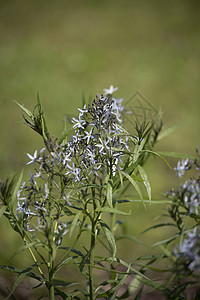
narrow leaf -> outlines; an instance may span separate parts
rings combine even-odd
[[[167,165],[169,168],[173,170],[173,169],[170,165],[167,160],[163,158],[161,154],[163,153],[161,151],[160,153],[150,150],[141,150],[144,152],[148,152],[153,154],[157,156],[163,160]]]
[[[123,188],[123,177],[120,169],[118,167],[117,171],[118,170],[119,177],[120,179],[121,185]]]
[[[172,236],[166,239],[159,242],[153,244],[152,247],[158,246],[163,244],[168,243],[176,239],[179,235],[177,232],[176,234],[175,234]]]
[[[21,274],[23,271],[19,269],[12,266],[0,265],[0,269],[12,272],[12,273],[16,273]],[[26,275],[29,277],[33,278],[39,281],[42,281],[42,278],[41,278],[37,275],[32,272],[28,272]],[[34,264],[33,267],[35,266]]]
[[[23,169],[20,174],[17,182],[14,189],[12,196],[10,206],[12,211],[15,201],[16,201],[17,193],[20,187],[22,181],[23,175]]]
[[[97,212],[107,212],[115,214],[128,215],[132,214],[131,213],[131,211],[128,212],[130,213],[124,212],[123,211],[113,208],[107,207],[104,207],[96,209]]]
[[[107,280],[99,284],[94,293],[96,294],[101,288],[102,290],[102,287],[105,287],[107,285],[113,285],[116,281],[117,280],[110,279],[108,280]],[[95,298],[100,298],[100,295],[99,295]]]
[[[73,259],[73,257],[69,257],[63,261],[56,266],[54,270],[54,274],[55,273],[59,270],[65,265]]]
[[[148,196],[150,203],[151,201],[151,188],[150,183],[149,181],[146,173],[142,166],[138,165],[138,167],[137,167],[140,174],[142,178],[147,191]]]
[[[54,287],[57,286],[63,286],[61,287],[71,286],[75,284],[74,282],[67,282],[63,280],[57,279],[53,279],[53,283]]]
[[[17,287],[21,281],[25,276],[29,276],[30,273],[33,273],[29,271],[34,267],[35,267],[35,265],[31,265],[33,266],[27,268],[20,273],[19,274],[17,278],[16,278],[14,282],[11,290],[10,293],[5,299],[6,300],[10,299],[10,298]]]
[[[107,183],[106,190],[106,192],[107,202],[110,208],[114,207],[113,206],[112,201],[112,195],[113,183],[111,179],[109,179]]]
[[[64,300],[68,299],[72,299],[70,294],[67,293],[67,294],[61,290],[56,287],[54,287],[55,290],[58,295],[61,296],[62,299]]]
[[[105,234],[107,240],[110,247],[112,259],[114,259],[116,254],[117,249],[116,246],[115,239],[108,225],[106,224],[105,224],[101,219],[100,224]]]
[[[46,124],[43,114],[41,116],[41,120],[42,134],[43,137],[46,141],[48,139],[46,133]]]
[[[78,211],[73,220],[70,228],[70,238],[72,235],[73,231],[79,220],[80,214],[81,216],[81,211]]]
[[[59,249],[62,249],[70,252],[70,251],[76,254],[81,257],[85,257],[84,256],[81,251],[75,249],[70,247],[59,247]]]
[[[125,274],[115,287],[114,287],[109,290],[110,291],[108,292],[113,294],[111,298],[111,300],[115,300],[117,296],[117,294],[119,290],[123,285],[125,280],[127,277],[130,270],[131,264],[129,264],[129,268],[128,266],[126,273],[127,271],[127,274]]]
[[[122,236],[118,236],[116,239],[116,241],[123,239],[127,239],[132,240],[132,241],[142,245],[149,248],[153,248],[152,247],[146,244],[133,236],[129,235],[120,235]]]
[[[61,137],[58,142],[59,146],[63,141],[65,141],[70,132],[73,130],[73,125],[71,126],[67,129],[64,129],[62,133]]]
[[[189,158],[190,159],[194,159],[192,160],[196,159],[196,156],[191,155],[187,154],[172,152],[158,152],[159,155],[165,156],[173,158],[181,159],[185,159]]]
[[[175,226],[176,228],[176,225],[172,223],[161,223],[163,224],[158,224],[150,227],[145,230],[142,232],[140,233],[142,234],[147,232],[153,229],[154,229],[166,226]]]
[[[181,126],[179,125],[175,125],[171,127],[166,129],[160,133],[159,134],[157,140],[158,141],[159,141],[171,134],[173,132],[179,127]]]
[[[130,175],[123,171],[121,171],[123,175],[127,178],[136,190],[141,200],[143,201],[143,197],[140,189],[138,185],[135,181]]]
[[[26,276],[26,273],[21,273],[15,280],[11,289],[11,290],[9,294],[5,299],[6,300],[10,299],[10,298],[19,284],[22,279]]]
[[[128,288],[125,293],[120,296],[119,299],[125,299],[130,296],[137,291],[137,290],[141,285],[141,277],[140,275],[136,275],[128,285]],[[135,297],[134,300],[136,299]]]
[[[33,114],[27,109],[22,105],[18,103],[18,102],[14,100],[14,101],[26,114],[31,118],[33,118]]]

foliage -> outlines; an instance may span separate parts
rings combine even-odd
[[[166,240],[158,242],[149,248],[159,247],[158,253],[144,257],[140,257],[135,261],[128,263],[117,257],[117,241],[128,237],[119,234],[118,228],[123,223],[117,219],[117,215],[129,215],[123,210],[119,209],[119,205],[135,199],[124,200],[123,196],[131,184],[136,191],[141,202],[147,203],[142,191],[142,185],[146,190],[149,204],[151,201],[151,187],[144,166],[150,155],[156,155],[160,157],[168,164],[164,158],[153,150],[156,141],[171,132],[173,128],[160,134],[162,126],[161,117],[162,113],[156,111],[146,100],[144,104],[139,101],[132,107],[122,106],[123,99],[116,99],[112,94],[118,89],[111,86],[98,96],[90,103],[82,105],[77,118],[72,118],[70,125],[65,124],[65,128],[59,140],[50,135],[40,100],[38,95],[36,108],[31,112],[19,103],[22,110],[25,123],[42,137],[45,146],[38,153],[36,149],[33,155],[27,154],[29,161],[26,165],[34,165],[29,172],[29,181],[24,181],[22,172],[17,180],[12,179],[0,182],[1,215],[7,218],[12,228],[21,236],[23,243],[20,251],[29,251],[34,263],[23,271],[14,267],[1,265],[0,268],[18,274],[7,299],[12,296],[17,286],[26,275],[38,281],[37,289],[45,285],[52,300],[57,294],[63,299],[124,299],[130,296],[134,299],[141,299],[144,288],[156,289],[169,299],[184,299],[184,292],[188,286],[195,284],[198,278],[199,262],[199,234],[197,228],[199,221],[198,210],[199,206],[199,179],[194,179],[187,182],[177,191],[168,192],[169,202],[168,216],[174,221],[156,225],[148,229],[161,228],[165,226],[174,226],[179,230]],[[80,272],[86,279],[85,283],[64,281],[58,277],[59,271],[71,264],[78,266]],[[199,167],[199,160],[192,161],[188,159],[178,164],[177,171],[179,175],[193,166]],[[98,269],[105,272],[106,280],[97,285],[93,270]],[[173,275],[167,277],[166,282],[154,280],[152,272],[162,272]],[[189,234],[183,221],[187,216],[195,222],[192,226],[193,232]],[[79,239],[83,236],[90,239],[89,243],[81,244]],[[160,266],[161,260],[168,260],[168,267],[164,269]],[[105,250],[101,251],[108,254],[100,256],[96,251],[101,247]],[[69,246],[63,245],[66,235],[70,242]],[[177,239],[180,239],[180,248],[175,247]],[[182,282],[185,275],[192,280]],[[133,240],[140,243],[136,238],[129,236]],[[130,285],[126,283],[131,278]],[[187,240],[182,241],[185,235]]]

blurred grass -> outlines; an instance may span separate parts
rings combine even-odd
[[[87,99],[93,97],[111,84],[119,87],[119,91],[116,95],[127,99],[138,90],[157,108],[162,107],[164,111],[164,128],[177,124],[182,125],[173,134],[158,144],[157,149],[165,151],[174,151],[193,154],[200,145],[199,133],[200,89],[199,81],[200,59],[200,1],[177,0],[161,1],[118,0],[102,1],[77,0],[73,1],[34,0],[28,1],[22,0],[10,1],[0,1],[0,103],[1,107],[0,114],[0,176],[4,178],[13,171],[19,170],[27,161],[26,152],[33,153],[35,149],[40,149],[42,144],[38,136],[25,127],[23,123],[20,110],[12,100],[17,100],[31,110],[35,106],[36,93],[39,91],[50,129],[51,134],[58,135],[62,132],[63,119],[65,114],[74,114],[82,104],[82,94]],[[174,175],[162,161],[152,158],[147,165],[147,169],[152,185],[154,197],[159,198],[161,193],[177,184]],[[136,205],[133,210],[133,217],[128,219],[129,229],[130,234],[136,234],[152,223],[152,218],[160,212],[160,206],[148,208],[145,213],[141,205]],[[2,240],[0,250],[0,256],[4,261],[9,259],[9,251],[15,241],[19,242],[13,233],[7,228],[9,224],[1,221],[1,233],[6,232]],[[123,256],[128,255],[122,245]]]

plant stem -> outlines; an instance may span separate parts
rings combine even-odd
[[[55,272],[54,271],[54,261],[56,254],[55,250],[56,251],[54,242],[54,236],[53,238],[49,235],[48,239],[49,241],[49,250],[50,248],[49,257],[48,269],[49,273],[49,284],[48,282],[49,298],[50,300],[54,300],[54,285],[53,281]],[[57,226],[57,221],[54,225],[54,230],[53,230],[55,233],[55,226]]]
[[[92,225],[91,236],[90,252],[89,259],[89,291],[90,293],[89,298],[90,300],[94,300],[94,290],[93,273],[93,267],[94,255],[95,243],[96,235],[95,237],[96,231],[96,224],[94,221]]]
[[[54,300],[54,287],[53,282],[54,272],[53,268],[54,270],[54,265],[52,257],[52,255],[50,255],[49,270],[49,287],[48,285],[49,293],[49,298],[50,300]]]
[[[54,300],[54,287],[55,286],[51,285],[50,289],[49,293],[50,292],[49,294],[50,298],[50,300]]]

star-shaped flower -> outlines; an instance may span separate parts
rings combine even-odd
[[[27,156],[28,156],[30,160],[27,164],[27,165],[33,163],[34,165],[37,161],[37,151],[36,149],[33,155],[33,156],[28,153],[27,152]]]
[[[112,86],[111,84],[109,89],[104,89],[105,95],[111,94],[109,95],[111,95],[116,91],[118,90],[118,87],[114,88],[113,84]]]

